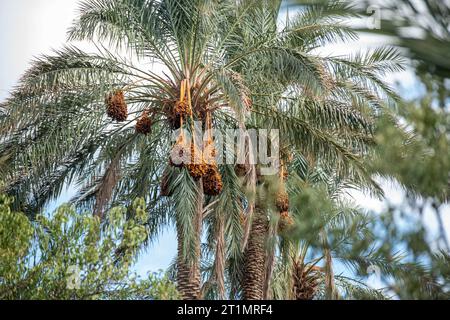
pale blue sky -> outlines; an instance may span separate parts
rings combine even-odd
[[[77,0],[0,0],[0,101],[4,99],[25,70],[33,56],[51,52],[51,48],[57,48],[65,43],[66,31],[76,14]],[[156,243],[150,246],[142,256],[137,265],[138,272],[142,274],[160,269],[166,269],[171,262],[176,252],[176,241],[173,230],[167,230]],[[372,47],[380,40],[366,35],[363,39],[351,45],[336,45],[320,50],[328,54],[344,54],[359,49],[363,46]],[[368,197],[360,192],[355,192],[354,197],[357,203],[368,209],[379,210],[386,206],[386,202],[379,201]],[[410,71],[390,76],[389,81],[400,81],[405,88],[413,85],[413,77]],[[386,186],[386,190],[390,200],[399,203],[402,199],[402,195],[395,186]],[[428,220],[430,230],[436,230],[436,224],[434,218],[431,214]],[[447,231],[450,231],[450,211],[448,214],[444,214]],[[65,193],[57,203],[66,201],[71,197],[70,193]],[[90,48],[83,43],[82,48]]]

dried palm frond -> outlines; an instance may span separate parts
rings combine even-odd
[[[160,188],[160,192],[161,196],[169,197],[172,196],[173,192],[170,187],[170,174],[169,169],[167,166],[163,173],[161,180]]]
[[[247,217],[245,213],[243,212],[241,212],[240,217],[240,222],[243,228],[246,225]]]
[[[245,95],[244,96],[243,98],[244,104],[248,110],[252,110],[251,109],[253,105],[253,102],[249,96]]]
[[[95,192],[95,200],[94,215],[102,218],[105,210],[108,203],[111,199],[115,187],[120,178],[120,173],[119,175],[120,167],[120,156],[115,156],[117,157],[113,158],[100,182]]]
[[[321,275],[320,274],[320,268],[318,267],[306,265],[301,262],[294,262],[293,270],[294,284],[292,289],[293,291],[293,295],[296,300],[313,300],[317,293],[319,285]]]

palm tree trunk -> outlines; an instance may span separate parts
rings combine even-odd
[[[222,215],[218,217],[217,226],[217,233],[216,246],[214,267],[216,284],[217,284],[218,298],[221,300],[225,299],[225,244],[224,225],[225,223],[224,218]]]
[[[268,300],[272,299],[271,292],[270,288],[273,271],[275,267],[276,242],[277,230],[277,225],[270,225],[268,233],[267,246],[265,263],[264,290],[264,294],[263,299]]]
[[[196,300],[201,298],[201,276],[200,269],[201,247],[201,240],[203,216],[203,188],[201,179],[197,184],[198,195],[197,198],[197,210],[196,214],[193,218],[193,223],[195,227],[195,235],[194,244],[195,258],[190,261],[184,256],[184,245],[185,245],[183,236],[182,227],[177,220],[178,242],[177,271],[177,288],[183,300]]]
[[[245,300],[262,300],[264,296],[265,260],[266,252],[266,241],[268,229],[268,220],[264,210],[257,207],[255,210],[252,223],[251,230],[245,252],[244,265],[243,293]]]

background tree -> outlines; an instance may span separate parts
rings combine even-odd
[[[386,279],[386,283],[398,297],[406,299],[448,299],[449,289],[449,279],[447,264],[450,251],[448,237],[443,220],[448,209],[449,181],[450,172],[449,161],[449,118],[448,81],[450,77],[448,61],[448,48],[450,44],[449,21],[450,4],[446,1],[369,1],[365,3],[379,5],[382,11],[381,30],[362,30],[388,36],[392,43],[404,49],[404,54],[409,58],[410,64],[416,75],[416,94],[399,105],[398,111],[388,118],[383,118],[379,124],[376,136],[379,156],[374,158],[370,165],[379,172],[392,177],[404,187],[405,199],[401,205],[390,205],[383,214],[380,222],[384,230],[382,238],[385,248],[384,255],[389,256],[400,247],[404,249],[404,256],[409,260],[420,264],[420,268],[397,275],[398,282]],[[427,222],[434,215],[438,232],[431,233]],[[406,218],[411,227],[406,229],[393,227],[404,224]],[[408,90],[399,85],[399,89]]]
[[[66,205],[57,209],[53,216],[39,215],[33,223],[22,213],[12,211],[10,207],[11,201],[8,197],[0,196],[0,299],[38,300],[42,299],[51,300],[77,299],[81,300],[100,299],[152,299],[178,299],[178,294],[174,285],[165,277],[150,275],[144,279],[137,277],[131,270],[141,244],[146,238],[146,230],[144,226],[146,219],[145,204],[143,200],[135,200],[132,218],[126,219],[126,210],[122,208],[113,208],[109,214],[107,223],[102,224],[98,218],[87,212],[81,214],[76,212],[74,208]],[[120,249],[121,255],[115,255]]]

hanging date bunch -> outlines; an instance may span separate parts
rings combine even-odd
[[[147,110],[145,110],[142,115],[137,121],[136,126],[135,128],[137,133],[145,135],[151,133],[152,125],[152,121]]]
[[[170,124],[173,129],[182,128],[180,135],[172,149],[171,154],[170,163],[172,166],[181,168],[186,165],[192,164],[192,157],[195,153],[195,146],[185,138],[183,130],[183,121],[189,117],[192,118],[192,109],[190,91],[189,83],[187,79],[183,79],[180,84],[180,91],[179,98],[172,107],[168,115],[168,119]],[[190,172],[192,176],[198,174],[192,165]]]
[[[173,129],[182,129],[176,142],[171,151],[170,160],[169,162],[172,166],[180,168],[186,165],[192,164],[194,155],[199,153],[195,149],[195,145],[188,142],[184,135],[183,126],[184,119],[191,117],[192,119],[192,110],[190,92],[189,83],[187,79],[181,80],[180,89],[180,94],[179,98],[171,109],[168,115],[168,119],[170,124]],[[197,172],[195,166],[191,166],[190,171],[191,175],[196,176],[202,174]]]
[[[280,212],[284,212],[289,210],[289,198],[287,192],[284,190],[278,192],[276,202],[276,206],[279,211]]]
[[[280,213],[280,217],[278,227],[279,228],[279,232],[285,232],[292,228],[295,222],[293,218],[288,211],[285,211]]]
[[[211,122],[211,115],[208,113],[206,116],[206,127],[208,131],[209,136],[205,148],[205,157],[208,165],[208,169],[207,173],[203,179],[203,188],[205,194],[211,196],[215,196],[219,195],[222,191],[223,187],[222,177],[218,168],[217,162],[216,161],[217,151],[214,146],[214,142],[211,136],[212,123]]]
[[[236,164],[235,168],[235,172],[238,177],[245,177],[246,173],[247,175],[248,170],[247,166],[244,164]]]
[[[170,164],[175,167],[185,167],[194,180],[202,180],[205,195],[215,196],[220,194],[223,187],[222,178],[215,160],[216,155],[216,151],[213,146],[211,137],[209,137],[204,149],[196,143],[196,135],[194,133],[192,141],[187,141],[183,134],[182,129],[180,135],[172,150]],[[194,123],[194,117],[200,119],[205,124],[205,128],[210,132],[212,122],[207,100],[199,95],[200,84],[191,88],[189,80],[186,79],[181,81],[179,93],[179,97],[170,109],[166,109],[169,125],[174,129],[183,128],[184,123],[192,125],[192,133],[195,132]],[[196,106],[195,113],[192,103],[192,98],[191,93],[196,98]],[[205,88],[205,96],[208,96],[207,91]]]
[[[181,81],[180,92],[180,96],[179,100],[175,103],[174,109],[174,113],[181,118],[186,117],[192,117],[193,113],[191,103],[191,95],[189,83],[187,79],[185,79]]]
[[[280,213],[281,212],[288,212],[289,210],[289,197],[287,192],[286,191],[285,183],[286,177],[284,165],[281,165],[279,175],[279,183],[280,187],[276,198],[276,206]]]
[[[222,191],[223,187],[222,177],[217,166],[218,165],[209,165],[209,168],[206,175],[203,179],[203,183],[204,193],[207,195],[211,196],[215,196],[219,195]]]
[[[174,87],[174,91],[178,92],[179,96],[175,100],[169,99],[163,101],[164,106],[163,109],[167,117],[167,120],[171,128],[174,130],[181,128],[182,126],[183,119],[187,119],[188,117],[192,117],[193,113],[191,102],[191,90],[188,79],[183,79],[180,84],[180,87],[176,89]]]
[[[174,108],[172,102],[170,105],[168,104],[165,105],[164,108],[167,117],[167,121],[169,125],[172,130],[176,130],[181,128],[182,117],[178,114],[177,115],[174,111]]]
[[[207,174],[208,170],[208,166],[205,161],[203,156],[203,152],[197,146],[194,139],[191,144],[190,156],[190,160],[186,167],[189,172],[190,175],[196,180],[198,180]]]
[[[278,192],[276,199],[276,207],[280,214],[279,224],[278,227],[280,232],[284,232],[290,229],[294,224],[294,220],[289,212],[290,205],[289,207],[289,197],[287,191],[286,193],[285,180],[286,175],[284,166],[282,164],[280,172],[280,189]]]
[[[125,99],[123,91],[119,89],[108,95],[105,100],[106,105],[107,109],[107,115],[114,120],[118,122],[122,122],[127,120],[128,114],[128,108]]]
[[[182,130],[177,140],[170,153],[169,164],[174,167],[181,168],[189,161],[190,155],[189,145],[186,141],[186,139]]]

